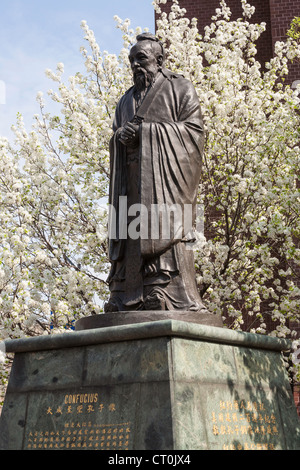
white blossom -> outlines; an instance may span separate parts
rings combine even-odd
[[[6,358],[6,349],[4,341],[0,341],[0,364],[5,362]]]

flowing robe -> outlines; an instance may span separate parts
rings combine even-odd
[[[143,115],[140,120],[139,133],[139,145],[137,149],[127,147],[118,140],[120,130],[140,112],[137,108],[135,87],[130,88],[118,103],[113,126],[114,134],[110,146],[111,170],[110,203],[114,208],[114,220],[116,228],[109,240],[109,257],[112,265],[109,280],[111,297],[118,305],[118,310],[145,309],[144,300],[154,292],[164,299],[166,309],[197,310],[203,308],[196,286],[193,256],[192,252],[184,247],[189,240],[195,219],[198,187],[201,173],[201,160],[203,149],[203,124],[198,97],[192,84],[181,76],[164,69],[144,99]],[[122,198],[126,197],[126,211],[134,204],[140,204],[140,235],[136,240],[127,234],[127,230],[134,214],[126,220],[120,215]],[[164,232],[165,215],[175,206],[175,214],[168,230]],[[166,210],[160,217],[153,216],[162,208]]]

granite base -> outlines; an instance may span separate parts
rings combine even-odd
[[[94,329],[45,337],[6,341],[6,351],[15,353],[13,365],[0,422],[0,449],[21,450],[113,450],[291,450],[300,449],[300,426],[281,352],[290,348],[290,343],[279,339],[175,320],[158,321]]]

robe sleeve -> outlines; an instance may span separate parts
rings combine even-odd
[[[110,178],[109,201],[109,215],[108,230],[109,258],[111,262],[120,260],[123,256],[124,252],[124,236],[122,236],[123,227],[120,226],[120,204],[120,197],[125,196],[127,183],[126,178],[126,149],[123,144],[119,141],[118,136],[122,124],[120,116],[120,103],[117,108],[113,125],[114,134],[110,141],[109,151],[110,153]]]
[[[140,138],[141,146],[140,156],[141,160],[141,204],[147,208],[146,214],[141,221],[141,226],[145,228],[141,238],[141,248],[142,256],[149,257],[159,255],[176,243],[187,238],[195,223],[197,196],[200,177],[204,137],[203,132],[203,122],[198,98],[192,84],[183,78],[179,78],[172,81],[172,93],[165,93],[165,103],[176,110],[173,119],[161,120],[164,122],[144,122],[141,127],[141,134]]]

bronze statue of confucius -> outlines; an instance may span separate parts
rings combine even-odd
[[[198,98],[191,82],[180,75],[167,70],[164,66],[165,53],[162,45],[155,36],[149,33],[138,35],[136,44],[131,48],[129,57],[133,74],[134,84],[124,95],[117,105],[113,127],[114,134],[110,144],[111,173],[110,182],[110,204],[112,211],[109,245],[109,256],[111,267],[109,278],[110,298],[105,307],[106,312],[138,310],[181,310],[208,313],[203,305],[196,286],[193,251],[186,246],[191,240],[196,213],[197,195],[200,177],[204,137],[203,122]],[[191,214],[191,223],[181,223],[185,217],[184,212]],[[162,234],[164,222],[170,230]],[[174,207],[178,210],[174,212],[167,209]]]

